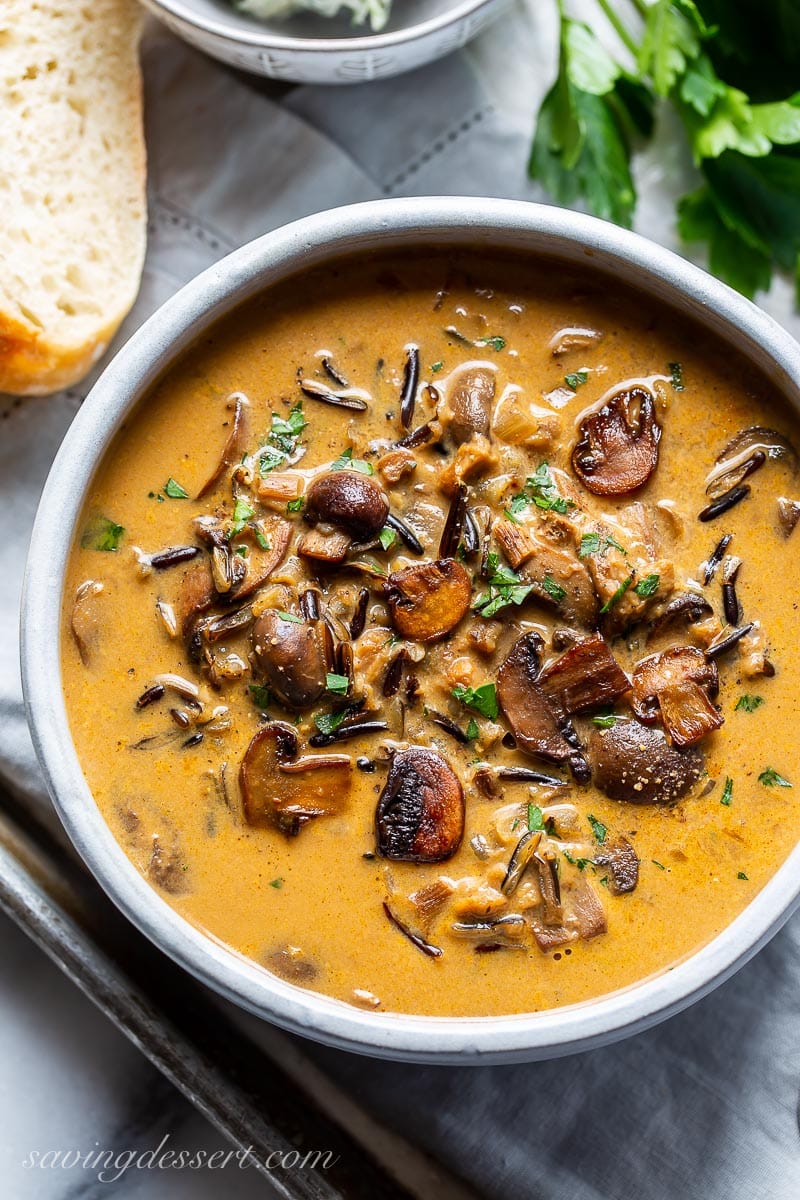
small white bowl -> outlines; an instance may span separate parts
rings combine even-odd
[[[499,16],[510,0],[394,0],[389,22],[381,33],[371,33],[369,25],[354,26],[345,13],[330,19],[309,13],[283,20],[262,21],[236,9],[229,0],[143,0],[149,9],[179,36],[210,55],[235,67],[286,82],[317,84],[347,84],[385,78],[421,67],[462,47]]]

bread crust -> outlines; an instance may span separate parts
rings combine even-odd
[[[114,280],[113,295],[99,296],[97,316],[85,322],[80,337],[63,336],[73,331],[48,328],[48,324],[29,320],[8,282],[4,288],[0,280],[0,392],[23,396],[44,396],[78,384],[102,356],[138,295],[146,247],[146,154],[143,125],[143,83],[137,52],[144,18],[134,0],[99,0],[94,9],[91,37],[107,35],[109,50],[131,76],[125,82],[119,100],[118,124],[125,132],[125,152],[129,155],[126,179],[120,182],[118,201],[120,210],[132,209],[122,278]],[[52,17],[54,42],[58,32],[55,4]]]

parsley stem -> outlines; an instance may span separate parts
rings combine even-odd
[[[608,0],[597,0],[598,5],[622,42],[636,62],[638,59],[639,49],[632,37],[611,5]],[[640,1],[634,0],[635,5],[640,13],[644,14],[646,7]]]

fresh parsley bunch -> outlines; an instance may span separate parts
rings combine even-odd
[[[678,203],[678,229],[684,241],[707,243],[710,270],[748,296],[769,287],[775,267],[795,273],[800,297],[800,0],[632,0],[640,18],[636,32],[630,27],[631,5],[614,0],[597,0],[598,9],[628,49],[635,67],[626,70],[605,50],[589,25],[570,18],[560,0],[559,72],[540,107],[528,170],[560,203],[571,204],[580,198],[597,215],[629,227],[637,198],[630,167],[632,148],[652,135],[656,98],[671,104],[678,113],[702,182]]]

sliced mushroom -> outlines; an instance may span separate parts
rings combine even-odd
[[[290,709],[298,711],[309,707],[322,697],[326,688],[327,663],[324,638],[321,623],[294,619],[290,616],[269,608],[257,619],[252,632],[253,655],[256,668],[280,702]]]
[[[104,592],[104,584],[94,580],[86,580],[77,588],[71,616],[70,628],[84,666],[88,665],[99,638],[101,626],[100,616],[96,598]]]
[[[356,471],[346,469],[339,471],[333,471],[316,478],[308,489],[304,514],[306,521],[313,526],[319,521],[326,522],[358,540],[367,540],[377,534],[384,525],[389,511],[389,505],[383,490],[371,477]]]
[[[630,681],[611,653],[605,639],[598,633],[577,642],[541,673],[538,682],[547,699],[557,699],[559,707],[570,715],[589,712],[597,708],[610,705],[630,690]]]
[[[595,855],[592,861],[596,867],[609,869],[609,890],[612,894],[619,895],[632,892],[637,887],[639,870],[639,859],[629,840],[622,835],[605,842],[602,847]]]
[[[233,410],[233,418],[230,430],[217,465],[210,477],[197,494],[197,499],[201,499],[215,487],[222,477],[225,471],[231,467],[239,458],[242,452],[245,435],[245,412],[246,398],[240,393],[235,393],[227,400],[227,408]]]
[[[619,496],[638,490],[646,483],[657,466],[661,428],[656,418],[654,398],[650,392],[641,386],[636,386],[617,393],[598,410],[585,417],[580,426],[580,437],[573,451],[572,461],[575,471],[588,490],[602,496]]]
[[[386,596],[393,624],[401,636],[413,641],[428,642],[438,640],[454,629],[469,610],[472,593],[471,579],[463,565],[449,557],[402,569],[389,575],[386,587]]]
[[[265,726],[256,733],[249,745],[241,764],[240,779],[245,821],[254,826],[274,826],[287,835],[295,836],[305,823],[314,817],[339,811],[347,797],[351,784],[352,762],[348,755],[309,755],[297,758],[297,735],[291,726],[276,722]]]
[[[784,497],[779,497],[777,502],[778,508],[779,523],[781,531],[787,538],[791,535],[800,519],[800,501]]]
[[[719,688],[719,675],[715,663],[706,659],[705,655],[696,647],[678,646],[642,659],[636,666],[632,678],[631,706],[638,719],[646,723],[654,723],[658,717],[659,696],[667,688],[687,682],[691,682],[705,689],[709,696],[716,696]]]
[[[664,725],[674,745],[681,747],[690,746],[721,727],[724,719],[701,686],[689,680],[667,686],[659,694],[659,704]]]
[[[716,500],[742,484],[743,480],[763,466],[767,459],[785,458],[796,472],[800,464],[796,450],[790,441],[776,430],[759,426],[752,426],[738,432],[727,444],[717,457],[715,465],[708,474],[706,480],[706,492],[712,500]]]
[[[564,735],[561,723],[538,682],[541,660],[542,638],[532,630],[520,637],[498,671],[496,688],[498,701],[510,725],[519,748],[526,752],[556,763],[570,761],[575,753],[575,748]]]
[[[648,632],[648,641],[651,637],[660,635],[677,624],[694,624],[713,615],[713,608],[706,598],[694,592],[683,592],[670,599],[652,623]]]
[[[613,799],[638,804],[671,804],[687,794],[700,778],[704,770],[704,756],[698,748],[679,749],[670,745],[661,730],[650,728],[635,719],[616,721],[611,728],[594,731],[590,736],[587,753],[592,766],[594,785]]]
[[[447,397],[447,405],[449,420],[449,432],[454,441],[459,445],[471,439],[475,434],[485,436],[489,433],[495,390],[495,372],[490,368],[480,366],[464,367],[451,380]]]
[[[377,848],[382,856],[394,860],[418,862],[440,862],[450,858],[458,849],[463,835],[465,811],[463,790],[460,781],[444,757],[434,750],[420,747],[412,747],[398,752],[393,757],[387,781],[378,803],[376,814]]]
[[[349,535],[339,532],[333,532],[325,533],[318,529],[314,529],[303,534],[298,543],[297,553],[300,557],[331,565],[337,565],[344,561],[351,544],[352,539]]]

